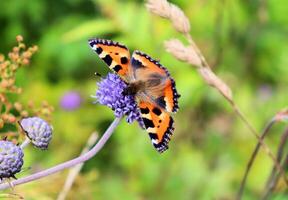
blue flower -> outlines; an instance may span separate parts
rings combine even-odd
[[[127,84],[117,75],[112,73],[108,73],[106,77],[101,79],[101,81],[97,83],[98,89],[96,92],[96,96],[92,96],[98,100],[96,102],[107,106],[113,110],[114,112],[115,117],[119,118],[125,115],[127,116],[126,121],[131,124],[134,120],[137,120],[139,124],[143,129],[144,125],[144,124],[137,106],[135,99],[133,95],[123,95],[123,91],[127,86]]]
[[[23,157],[24,155],[22,149],[17,145],[9,141],[4,140],[0,140],[0,180],[3,178],[8,178],[12,177],[15,178],[15,174],[21,171],[21,170],[23,163]]]
[[[30,117],[26,118],[23,118],[20,122],[19,120],[19,124],[23,130],[31,141],[34,146],[42,150],[46,150],[52,138],[52,127],[44,120],[38,117]]]

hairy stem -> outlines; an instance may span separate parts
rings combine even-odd
[[[88,160],[94,156],[102,149],[104,145],[110,137],[115,129],[119,123],[121,119],[122,118],[115,118],[115,119],[108,128],[103,135],[96,145],[89,151],[86,153],[78,157],[60,164],[53,167],[36,173],[26,177],[21,178],[17,180],[12,181],[11,184],[15,186],[21,184],[33,181],[37,179],[39,179],[63,170],[84,162]],[[3,190],[9,188],[9,184],[8,183],[4,183],[0,185],[0,190]]]

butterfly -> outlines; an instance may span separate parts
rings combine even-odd
[[[144,127],[147,131],[153,144],[157,151],[161,153],[168,149],[168,145],[171,136],[174,130],[174,121],[170,114],[178,112],[178,98],[181,96],[176,92],[175,83],[166,68],[146,54],[137,50],[134,51],[131,57],[128,48],[120,43],[104,39],[90,39],[89,43],[91,47],[98,55],[109,67],[113,71],[120,76],[123,81],[127,83],[127,87],[123,92],[124,95],[134,95],[141,117],[144,123]]]

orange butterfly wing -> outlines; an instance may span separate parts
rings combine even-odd
[[[129,73],[130,55],[129,51],[126,46],[114,41],[102,39],[91,39],[90,38],[89,43],[91,47],[98,55],[109,67],[110,69],[114,71],[118,74],[125,80],[127,80],[127,77]]]
[[[152,100],[156,104],[160,107],[164,109],[168,112],[175,112],[179,109],[178,104],[178,98],[181,96],[177,92],[174,80],[171,78],[169,73],[166,68],[146,54],[139,51],[134,51],[133,56],[132,54],[131,64],[133,71],[134,77],[135,75],[136,80],[141,80],[148,84],[145,92]]]
[[[157,151],[161,153],[168,149],[168,144],[170,140],[170,138],[174,129],[173,124],[174,122],[171,116],[164,110],[148,102],[139,100],[138,104],[140,109],[141,116],[143,120],[144,124],[145,127],[148,132],[151,139],[153,145],[156,149]]]

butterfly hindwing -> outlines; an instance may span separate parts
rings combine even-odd
[[[174,80],[171,78],[169,73],[166,68],[146,54],[139,51],[134,51],[131,60],[131,65],[134,76],[136,80],[141,80],[146,83],[146,94],[160,107],[164,109],[168,112],[175,112],[179,109],[178,104],[178,98],[181,96],[177,92]]]
[[[140,111],[141,116],[144,123],[145,128],[149,134],[150,137],[153,145],[156,149],[157,151],[161,153],[168,149],[168,144],[170,140],[170,138],[174,129],[173,124],[174,123],[172,117],[164,110],[156,106],[151,103],[143,101],[139,101],[138,104]]]
[[[109,67],[110,69],[114,71],[121,76],[125,80],[128,75],[130,59],[130,55],[129,51],[126,46],[114,41],[102,39],[91,39],[90,38],[89,43],[91,47],[98,55]]]

